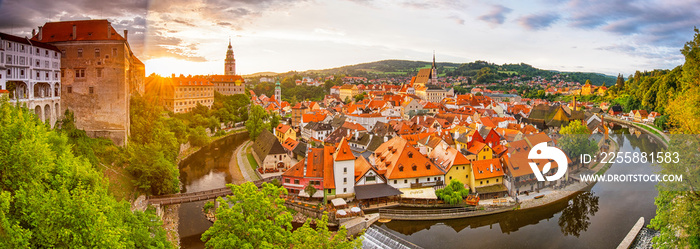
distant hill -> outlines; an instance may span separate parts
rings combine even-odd
[[[439,76],[469,76],[476,79],[483,78],[477,82],[492,82],[496,80],[518,75],[520,76],[535,77],[540,76],[547,79],[551,79],[554,75],[559,74],[568,77],[567,81],[577,81],[582,83],[589,79],[593,85],[600,85],[604,82],[609,86],[615,83],[616,77],[599,73],[583,72],[562,72],[535,68],[530,65],[522,63],[518,64],[505,64],[501,65],[490,63],[483,61],[474,61],[476,62],[464,63],[438,62],[435,65],[438,69]],[[371,62],[334,68],[317,70],[309,70],[302,72],[291,72],[278,74],[270,73],[258,73],[248,76],[252,77],[265,75],[268,76],[275,75],[284,76],[298,74],[312,76],[343,75],[359,77],[364,77],[371,79],[390,77],[394,76],[399,77],[415,76],[420,69],[430,67],[433,62],[400,60],[383,60],[381,61]],[[482,69],[488,67],[489,74],[478,74]]]
[[[281,73],[269,72],[259,72],[257,73],[250,74],[241,76],[245,78],[260,77],[272,77],[276,76]]]

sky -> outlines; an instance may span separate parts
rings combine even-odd
[[[118,31],[129,29],[129,43],[137,57],[145,62],[147,75],[153,72],[163,75],[178,74],[223,74],[225,54],[230,37],[234,50],[238,74],[250,74],[258,72],[281,72],[331,68],[388,59],[430,61],[435,50],[436,61],[462,63],[481,60],[497,63],[526,63],[542,69],[630,75],[637,70],[670,69],[683,63],[684,59],[679,51],[685,43],[693,38],[695,26],[700,26],[700,3],[696,0],[677,1],[615,0],[588,1],[570,0],[513,1],[399,0],[395,1],[377,0],[173,0],[167,1],[127,0],[94,1],[90,0],[0,0],[0,32],[29,37],[32,30],[46,22],[72,20],[108,19]]]

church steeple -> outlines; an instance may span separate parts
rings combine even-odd
[[[435,51],[433,51],[433,57],[432,68],[435,69],[436,68],[435,63]]]
[[[229,43],[225,61],[225,75],[236,75],[235,61],[234,54],[232,49],[231,40],[229,36]]]

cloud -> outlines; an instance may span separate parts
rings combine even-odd
[[[484,21],[488,23],[493,27],[504,23],[507,14],[512,13],[512,9],[505,7],[501,5],[493,5],[491,11],[488,13],[484,15],[478,17],[478,19]]]
[[[598,29],[618,35],[633,36],[641,41],[659,46],[668,46],[679,47],[692,36],[692,28],[700,22],[700,9],[697,1],[642,1],[638,0],[590,1],[575,0],[570,2],[566,5],[566,11],[571,13],[569,26],[584,29]]]
[[[519,24],[525,28],[531,30],[540,30],[545,29],[552,25],[555,22],[560,19],[560,15],[556,13],[551,12],[549,13],[537,14],[527,15],[529,16],[524,16],[518,19]]]

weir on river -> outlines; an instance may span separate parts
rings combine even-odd
[[[402,239],[392,234],[388,231],[378,226],[372,225],[365,231],[364,238],[362,242],[362,249],[381,249],[386,248],[407,249],[411,249],[422,248],[418,246]]]

